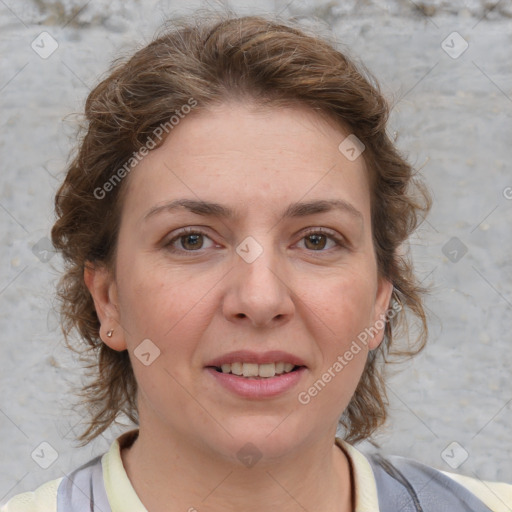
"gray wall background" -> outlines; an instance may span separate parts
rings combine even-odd
[[[435,200],[430,216],[410,242],[418,273],[433,290],[427,300],[431,336],[424,352],[389,378],[390,421],[376,438],[384,452],[407,456],[444,470],[458,472],[483,479],[512,482],[511,452],[512,280],[512,174],[511,170],[512,114],[512,2],[464,1],[447,2],[271,0],[258,2],[233,1],[227,4],[240,14],[274,13],[302,16],[307,24],[314,18],[323,31],[334,32],[342,48],[365,63],[381,83],[384,92],[394,105],[390,129],[398,134],[397,143],[429,183]],[[70,387],[81,383],[81,372],[75,357],[64,349],[52,298],[60,267],[59,257],[45,252],[53,217],[52,203],[74,137],[72,112],[80,112],[89,89],[104,75],[112,58],[129,53],[149,41],[165,19],[201,7],[221,6],[216,2],[155,1],[77,1],[0,1],[0,126],[0,224],[1,228],[0,303],[0,501],[60,476],[107,449],[112,439],[127,427],[115,427],[95,442],[79,450],[73,443],[81,418],[71,407]],[[46,459],[35,463],[43,441],[52,445],[57,459],[45,470],[54,453],[43,445]],[[51,40],[40,35],[45,30],[59,45],[50,56]],[[372,450],[367,441],[358,448]]]

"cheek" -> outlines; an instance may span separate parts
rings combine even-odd
[[[150,269],[146,269],[146,272],[138,272],[137,265],[133,265],[130,272],[124,273],[124,279],[119,272],[119,300],[121,321],[128,337],[136,339],[143,337],[156,338],[164,324],[169,323],[167,329],[173,327],[170,323],[173,318],[168,318],[170,302],[179,305],[177,288],[169,290],[164,283],[154,278]],[[166,300],[162,300],[165,295]]]
[[[354,270],[344,269],[330,275],[311,279],[309,283],[303,283],[301,286],[303,290],[309,290],[306,294],[301,294],[305,303],[316,314],[308,316],[313,320],[322,321],[328,338],[334,339],[341,349],[344,344],[350,341],[369,325],[373,315],[375,295],[375,283],[371,280],[372,273],[367,269],[359,268]]]
[[[174,266],[150,263],[147,259],[135,257],[124,265],[120,265],[118,274],[119,288],[119,301],[122,325],[125,332],[127,344],[131,354],[143,340],[150,339],[160,350],[162,356],[167,356],[168,351],[172,353],[172,357],[166,359],[173,361],[191,356],[196,345],[195,340],[199,340],[210,320],[211,312],[211,303],[205,295],[218,279],[211,283],[203,274],[196,282],[185,272]]]
[[[309,314],[310,323],[308,327],[321,355],[310,382],[298,397],[300,404],[306,405],[311,416],[328,416],[333,421],[337,421],[350,402],[362,375],[368,354],[368,346],[358,338],[370,324],[373,307],[371,279],[366,280],[366,285],[359,275],[347,274],[342,277],[338,276],[326,281],[330,284],[324,288],[324,294],[317,292],[309,294],[309,304],[314,310],[314,315]]]

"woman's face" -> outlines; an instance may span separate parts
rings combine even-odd
[[[108,287],[108,298],[101,308],[102,323],[116,328],[113,338],[104,340],[115,350],[128,349],[139,388],[140,427],[171,434],[224,457],[233,458],[248,441],[264,456],[274,458],[326,436],[332,440],[339,417],[349,403],[361,375],[369,349],[377,347],[382,338],[382,328],[363,342],[365,328],[380,327],[391,296],[391,283],[379,279],[372,242],[369,184],[363,158],[349,159],[337,148],[347,135],[306,109],[294,108],[257,111],[240,104],[228,104],[211,111],[191,114],[177,125],[161,147],[150,152],[131,173],[122,212],[115,275],[96,276]],[[293,365],[300,368],[274,377],[264,377],[288,369]],[[177,201],[187,200],[190,207],[171,207]]]

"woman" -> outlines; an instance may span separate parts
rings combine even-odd
[[[117,438],[108,452],[66,476],[11,499],[2,511],[216,511],[220,510],[397,511],[509,511],[512,486],[448,474],[401,457],[366,457],[351,444],[370,437],[386,420],[386,398],[382,363],[391,357],[412,355],[423,348],[427,333],[421,290],[402,246],[430,207],[430,197],[386,135],[388,107],[376,84],[331,44],[286,23],[255,17],[224,16],[221,20],[186,20],[120,64],[90,93],[86,105],[87,130],[56,199],[57,220],[51,236],[68,265],[60,285],[64,334],[76,329],[86,343],[97,370],[95,380],[83,390],[92,418],[80,440],[86,443],[105,431],[122,412],[140,427]],[[414,318],[419,322],[419,337],[400,350],[396,339]],[[336,438],[339,421],[345,432]]]

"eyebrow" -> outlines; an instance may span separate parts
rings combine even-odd
[[[217,203],[183,198],[185,199],[177,199],[167,203],[153,207],[144,216],[145,221],[157,214],[164,212],[170,212],[182,208],[186,209],[193,213],[203,216],[207,216],[232,220],[236,220],[240,218],[238,211],[224,205]],[[332,199],[330,200],[319,200],[307,202],[298,202],[290,204],[281,215],[281,220],[288,218],[298,218],[321,213],[337,210],[348,214],[362,222],[363,218],[363,214],[351,204],[341,199]]]

